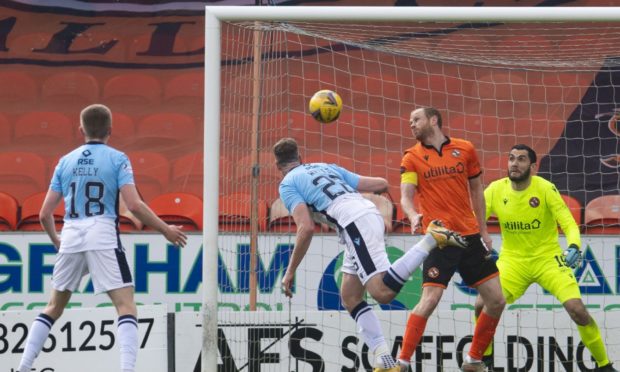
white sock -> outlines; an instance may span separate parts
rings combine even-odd
[[[476,359],[472,358],[468,353],[465,358],[465,362],[470,363],[480,363],[483,361]]]
[[[121,371],[126,372],[134,372],[139,342],[138,337],[138,326],[137,319],[132,315],[123,315],[118,318],[117,334],[120,350]]]
[[[427,233],[424,238],[417,243],[412,247],[402,256],[392,264],[386,273],[383,280],[386,285],[394,291],[398,293],[405,283],[413,273],[423,262],[429,254],[429,252],[437,245],[433,237]]]
[[[41,313],[35,319],[29,331],[24,352],[18,370],[24,372],[29,372],[36,358],[40,352],[45,342],[54,323],[54,320],[46,314]]]
[[[419,242],[415,244],[413,248],[418,247],[428,253],[432,250],[437,246],[436,240],[433,238],[431,234],[425,234],[424,236]]]

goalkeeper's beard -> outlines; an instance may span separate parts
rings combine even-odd
[[[530,176],[531,171],[530,168],[527,168],[524,172],[517,176],[511,176],[511,173],[509,169],[508,174],[508,176],[510,180],[510,181],[518,183],[520,183],[528,180]]]

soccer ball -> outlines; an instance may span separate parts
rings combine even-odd
[[[320,90],[313,95],[309,102],[309,111],[313,118],[322,123],[329,123],[338,119],[342,109],[342,99],[336,92],[329,90]]]

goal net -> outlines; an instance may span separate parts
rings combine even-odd
[[[335,233],[326,226],[317,226],[312,244],[297,272],[292,300],[285,297],[279,285],[292,253],[296,227],[277,196],[280,177],[270,148],[281,137],[293,137],[298,141],[303,162],[336,163],[360,174],[387,178],[390,191],[372,200],[379,206],[387,225],[387,250],[392,261],[417,242],[400,207],[400,162],[404,150],[416,144],[408,124],[411,109],[434,106],[441,112],[446,134],[471,141],[478,150],[484,185],[507,175],[507,155],[513,144],[529,144],[538,154],[539,175],[555,183],[583,230],[584,266],[576,271],[585,302],[601,328],[612,361],[620,358],[619,302],[618,256],[619,176],[620,155],[618,116],[620,27],[617,22],[513,22],[488,20],[479,22],[432,21],[357,21],[345,12],[339,21],[317,21],[315,10],[329,15],[330,8],[304,8],[312,21],[264,20],[238,17],[221,23],[220,86],[218,95],[207,92],[205,106],[205,151],[206,161],[205,222],[214,215],[207,202],[216,185],[207,168],[219,160],[218,203],[219,252],[205,258],[205,286],[217,277],[218,353],[203,357],[204,364],[216,360],[223,370],[302,371],[347,371],[370,370],[368,350],[338,298],[343,250]],[[592,370],[595,366],[576,329],[558,301],[534,284],[516,304],[508,306],[495,336],[495,367],[521,371]],[[475,291],[464,285],[456,273],[430,321],[413,361],[414,370],[457,370],[472,338]],[[421,272],[417,270],[390,306],[378,305],[368,297],[382,323],[386,339],[396,354],[400,346],[408,313],[417,303],[421,293]],[[308,114],[308,98],[319,89],[334,89],[342,98],[345,105],[337,122],[321,125]],[[207,26],[206,58],[217,50],[208,37],[212,30]],[[206,85],[217,85],[217,80],[207,67]],[[219,153],[208,138],[219,133]],[[502,246],[499,234],[493,234],[495,248]],[[219,112],[220,123],[208,121]],[[208,314],[205,326],[214,326]],[[211,297],[204,300],[215,306]]]

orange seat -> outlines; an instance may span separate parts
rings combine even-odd
[[[229,231],[233,232],[244,231],[249,231],[251,226],[251,199],[249,194],[236,193],[234,194],[219,196],[219,227],[221,231]],[[258,209],[257,222],[259,231],[265,231],[267,222],[267,203],[263,200],[258,200]]]
[[[134,114],[140,114],[151,111],[160,105],[161,100],[162,90],[159,80],[150,75],[139,73],[125,73],[110,78],[105,84],[103,90],[103,103],[109,106],[113,112],[119,111]]]
[[[165,85],[164,94],[164,104],[178,112],[190,113],[194,115],[202,116],[204,104],[204,71],[200,70],[201,71],[183,73],[179,74],[173,78]]]
[[[75,107],[79,110],[88,105],[98,102],[99,98],[99,85],[97,79],[91,74],[84,72],[63,72],[49,76],[43,83],[41,91],[41,96],[44,104],[67,106]]]
[[[41,192],[32,195],[26,198],[21,205],[21,217],[17,225],[17,230],[24,231],[44,231],[40,223],[39,214],[47,193],[48,192]],[[53,215],[55,223],[56,231],[60,231],[62,228],[65,211],[64,204],[64,200],[61,201],[53,212]]]
[[[147,116],[139,122],[136,127],[136,137],[132,148],[169,148],[171,144],[185,144],[199,140],[197,126],[192,117],[184,114],[174,113],[158,113]]]
[[[12,195],[19,201],[23,201],[25,197],[40,192],[47,190],[49,182],[45,160],[37,155],[29,152],[6,152],[0,154],[0,191],[8,193]]]
[[[203,195],[204,155],[202,151],[197,151],[199,152],[190,153],[176,159],[172,166],[172,170],[171,185],[173,185],[174,189],[169,191],[191,193],[195,195]],[[225,176],[222,169],[220,169],[220,180]],[[222,167],[222,156],[220,159],[220,168]]]
[[[201,231],[203,226],[203,204],[202,199],[195,195],[186,193],[167,193],[155,197],[149,204],[154,213],[168,224],[182,225],[184,231]]]
[[[575,221],[578,226],[582,226],[582,211],[583,209],[581,203],[576,199],[568,195],[561,194],[562,198],[571,212]]]
[[[29,112],[18,119],[15,125],[13,139],[13,143],[26,148],[32,148],[41,153],[56,152],[66,152],[67,148],[76,144],[75,135],[78,130],[78,124],[73,122],[64,114],[57,112]]]
[[[587,203],[585,210],[584,216],[585,232],[589,234],[620,234],[620,195],[604,195],[606,196],[601,196]]]
[[[18,210],[19,206],[17,200],[12,196],[6,193],[0,192],[0,231],[6,231],[15,230],[17,225],[18,214]]]
[[[19,71],[4,71],[0,73],[0,80],[3,84],[0,84],[0,101],[5,112],[7,109],[18,113],[23,112],[27,112],[37,105],[38,97],[38,85],[32,77],[26,73]]]
[[[6,145],[10,143],[12,136],[12,126],[11,124],[5,115],[1,114],[0,115],[0,145]]]
[[[112,132],[109,143],[112,146],[116,148],[124,148],[125,145],[132,143],[135,139],[136,134],[135,123],[132,117],[128,115],[121,113],[113,112]]]
[[[127,154],[132,165],[136,186],[140,194],[147,203],[157,195],[165,193],[169,184],[170,172],[170,165],[166,157],[158,153],[144,151],[128,152]]]

